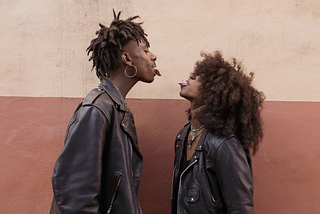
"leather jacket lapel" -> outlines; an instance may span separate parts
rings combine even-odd
[[[115,106],[117,110],[122,112],[123,113],[123,117],[120,125],[125,132],[129,135],[132,141],[133,147],[139,155],[139,156],[143,157],[139,150],[136,131],[135,127],[134,120],[132,113],[125,102],[119,90],[115,87],[113,83],[106,79],[105,79],[103,80],[102,80],[99,86],[99,88],[106,92],[114,103]]]

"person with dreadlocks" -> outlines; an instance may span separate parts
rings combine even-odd
[[[204,60],[196,62],[194,70],[188,80],[179,82],[181,87],[180,96],[190,101],[191,107],[187,110],[189,123],[182,128],[176,136],[173,180],[172,185],[172,214],[194,214],[198,213],[205,214],[213,213],[226,214],[254,214],[253,199],[253,187],[251,157],[249,149],[255,154],[262,139],[263,134],[260,114],[262,107],[262,103],[265,98],[263,93],[256,90],[252,85],[253,73],[248,76],[244,74],[242,65],[234,59],[232,64],[222,58],[221,53],[217,51],[213,54],[202,54]]]
[[[120,214],[137,214],[142,213],[137,197],[138,188],[141,176],[142,164],[142,156],[138,147],[136,130],[132,113],[125,102],[125,97],[132,87],[139,81],[149,83],[153,82],[155,75],[161,75],[155,64],[157,57],[149,49],[149,43],[141,24],[133,21],[140,16],[136,16],[120,21],[120,11],[117,15],[113,10],[114,19],[109,27],[100,24],[101,29],[97,33],[97,38],[93,39],[87,50],[97,75],[101,82],[98,88],[92,90],[78,107],[68,125],[65,141],[65,145],[55,164],[52,181],[54,195],[50,214],[103,214],[107,213]]]

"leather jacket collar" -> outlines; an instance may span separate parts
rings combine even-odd
[[[205,128],[204,128],[199,140],[197,147],[195,149],[195,156],[194,156],[190,159],[190,163],[194,161],[197,157],[198,152],[202,151],[202,147],[203,147],[204,140],[208,132],[209,131]],[[191,124],[189,121],[189,123],[185,125],[185,126],[180,133],[177,138],[178,139],[180,138],[183,143],[184,140],[184,139],[187,135],[191,127],[190,128]],[[183,150],[185,145],[183,144],[182,143],[182,147],[178,151],[182,153]]]
[[[103,79],[99,85],[99,89],[105,91],[113,101],[115,103],[115,107],[123,111],[128,111],[128,108],[120,92],[113,83],[106,79]]]

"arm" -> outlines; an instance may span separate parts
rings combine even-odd
[[[104,144],[108,127],[107,120],[103,113],[94,106],[87,106],[79,109],[75,114],[68,125],[68,129],[65,141],[65,145],[55,165],[54,172],[52,178],[55,199],[62,213],[66,213],[71,214],[75,213],[80,214],[94,214],[99,213],[99,207],[98,196],[101,185],[102,159]]]
[[[217,148],[216,153],[216,170],[220,187],[223,195],[224,201],[226,205],[228,214],[254,214],[253,201],[253,183],[252,178],[251,167],[248,162],[246,155],[240,143],[233,137],[228,139],[227,139]]]

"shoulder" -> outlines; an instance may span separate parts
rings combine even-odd
[[[221,165],[229,165],[236,166],[240,165],[244,166],[249,164],[251,168],[251,159],[249,150],[244,150],[241,144],[241,143],[235,135],[233,135],[229,137],[215,136],[211,134],[209,134],[207,139],[206,139],[204,148],[207,155],[207,159],[211,164],[216,165],[216,164]]]
[[[215,150],[217,149],[228,140],[228,138],[223,136],[215,135],[211,133],[207,130],[206,130],[202,133],[205,135],[204,138],[204,146],[209,148],[211,150]]]
[[[236,153],[243,153],[243,148],[240,141],[238,139],[235,135],[232,135],[232,136],[225,138],[225,140],[220,144],[218,148],[217,148],[219,152],[223,152]]]
[[[104,91],[97,88],[96,88],[92,90],[88,93],[88,94],[84,99],[82,105],[82,107],[96,108],[100,110],[105,116],[108,116],[110,113],[110,111],[114,110],[115,106],[114,103],[107,93],[104,92]]]
[[[209,132],[207,132],[204,141],[204,148],[206,148],[212,152],[215,153],[227,153],[231,152],[231,153],[244,151],[241,144],[237,137],[234,135],[227,137],[215,135]]]
[[[84,107],[86,105],[98,105],[109,104],[113,104],[112,100],[111,99],[108,95],[107,93],[106,93],[102,90],[98,88],[94,88],[96,89],[91,90],[85,98],[84,97],[83,103]]]

